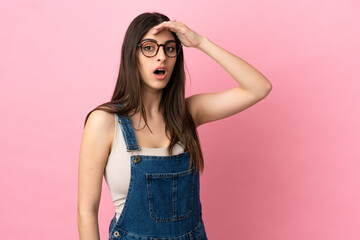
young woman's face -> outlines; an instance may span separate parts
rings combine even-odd
[[[154,35],[150,32],[154,29],[150,29],[144,36],[141,40],[140,43],[146,39],[150,39],[150,41],[137,49],[137,53],[139,65],[139,71],[141,75],[142,81],[142,86],[143,90],[154,92],[161,90],[166,86],[170,79],[177,57],[168,57],[165,53],[164,46],[160,46],[158,50],[157,54],[152,57],[147,57],[142,53],[141,48],[142,48],[146,55],[147,54],[151,53],[156,45],[151,41],[155,40],[159,45],[165,43],[170,40],[175,40],[172,34],[169,30],[164,30]],[[169,52],[173,51],[170,43],[167,47]],[[159,67],[166,71],[154,71]]]

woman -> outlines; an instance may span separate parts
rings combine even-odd
[[[205,37],[198,34],[179,21],[170,21],[168,17],[159,13],[144,13],[135,18],[128,28],[123,43],[119,75],[111,101],[98,106],[87,115],[80,149],[78,195],[78,227],[81,240],[99,239],[98,220],[98,212],[103,175],[108,185],[116,208],[115,215],[110,224],[109,231],[110,239],[175,239],[180,240],[207,239],[204,225],[202,219],[201,204],[199,196],[199,173],[203,171],[204,163],[196,128],[203,124],[231,116],[249,107],[267,96],[272,87],[269,81],[259,72],[243,60],[221,48]],[[222,92],[193,95],[185,99],[185,78],[182,45],[196,48],[207,54],[222,66],[238,82],[239,86]]]

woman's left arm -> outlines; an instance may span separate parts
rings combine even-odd
[[[217,62],[238,82],[239,86],[225,91],[214,93],[208,93],[192,95],[186,99],[186,103],[189,110],[194,119],[196,126],[209,122],[228,117],[237,113],[253,105],[267,96],[271,90],[272,86],[265,76],[245,61],[231,53],[220,47],[205,37],[198,34],[190,29],[181,22],[171,21],[167,21],[158,25],[154,28],[153,35],[165,28],[176,33],[183,45],[190,47],[194,47],[202,51],[212,58]]]

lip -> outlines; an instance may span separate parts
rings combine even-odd
[[[167,72],[167,68],[164,66],[160,66],[156,68],[153,70],[153,72],[157,70],[158,69],[164,69],[165,71],[166,72]]]
[[[165,74],[161,75],[154,74],[155,78],[159,80],[162,80],[166,78],[167,74],[167,73],[165,70]]]

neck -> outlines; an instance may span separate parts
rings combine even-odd
[[[162,95],[162,90],[158,91],[145,91],[143,90],[141,94],[142,94],[142,98],[145,110],[148,118],[150,118],[158,116],[161,112],[159,108],[160,103]]]

